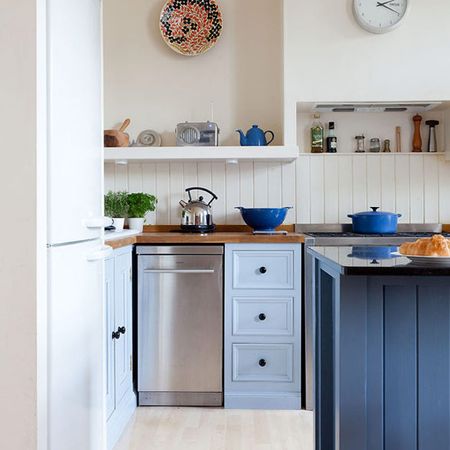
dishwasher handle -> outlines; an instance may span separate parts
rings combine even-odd
[[[212,269],[144,269],[144,273],[165,274],[214,274],[216,270]]]

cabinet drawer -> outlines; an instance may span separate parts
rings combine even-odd
[[[241,251],[233,251],[233,289],[294,289],[293,264],[294,255],[292,251],[277,251],[273,250],[267,251]]]
[[[233,363],[232,374],[232,381],[239,382],[247,381],[258,382],[292,382],[293,378],[293,344],[232,344],[232,359]]]
[[[233,335],[252,335],[259,336],[266,335],[289,336],[293,335],[293,305],[294,301],[293,297],[268,297],[264,298],[258,297],[233,297]]]

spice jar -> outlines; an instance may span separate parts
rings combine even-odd
[[[358,135],[360,136],[355,136],[356,144],[356,153],[364,153],[365,151],[365,136],[363,135]]]
[[[370,139],[370,152],[380,152],[381,150],[381,146],[380,139],[378,138],[374,138]]]

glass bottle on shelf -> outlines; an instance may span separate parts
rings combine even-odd
[[[322,124],[319,119],[320,119],[320,114],[316,113],[314,115],[314,120],[312,124],[311,131],[311,153],[324,153],[324,129]]]
[[[390,145],[390,141],[389,139],[385,139],[384,141],[384,145],[383,152],[391,152]]]
[[[364,153],[365,151],[365,136],[363,135],[357,135],[359,136],[355,136],[356,144],[356,153]]]
[[[370,141],[370,152],[377,153],[381,151],[381,143],[379,138],[371,138]]]
[[[337,138],[335,132],[335,123],[333,122],[329,122],[328,130],[328,134],[326,142],[326,152],[329,153],[336,153],[337,151]]]

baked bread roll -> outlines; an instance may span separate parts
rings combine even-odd
[[[410,243],[405,243],[400,246],[399,252],[404,255],[417,256],[427,256],[450,257],[450,241],[441,235],[435,235],[430,238],[421,238],[414,242]]]

